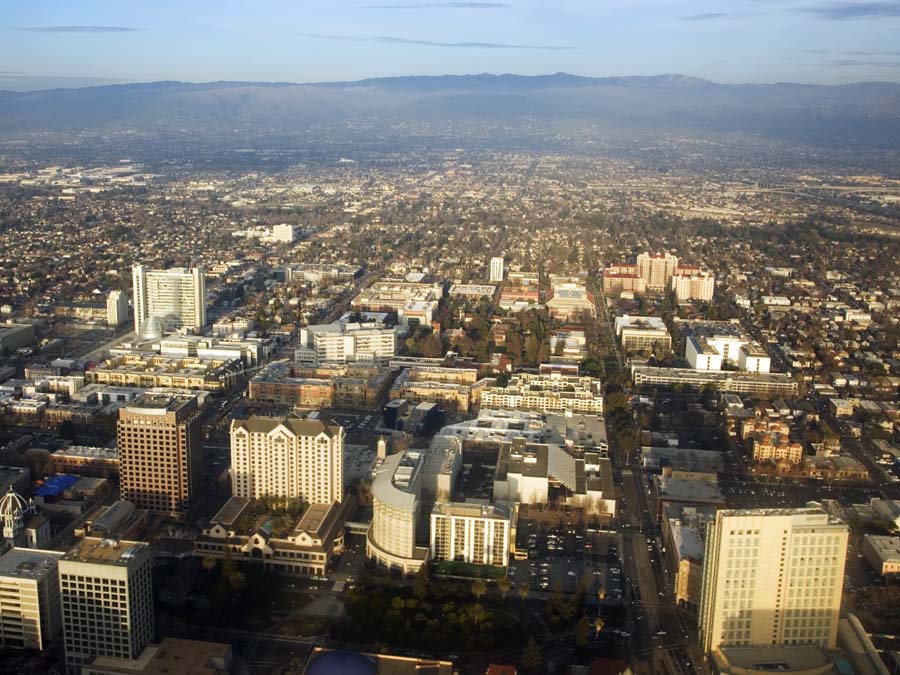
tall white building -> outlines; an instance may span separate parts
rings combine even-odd
[[[396,352],[396,332],[394,328],[389,328],[372,323],[347,323],[339,322],[325,325],[312,325],[300,330],[300,347],[295,354],[298,363],[312,365],[327,363],[344,363],[358,361],[373,361],[393,357]]]
[[[677,271],[671,278],[671,289],[675,294],[677,301],[690,300],[700,300],[710,302],[713,298],[715,287],[715,278],[710,272],[702,271],[696,268],[686,268]]]
[[[435,560],[445,560],[486,565],[507,566],[510,545],[512,505],[505,503],[490,504],[486,501],[473,500],[469,502],[436,503],[431,513],[430,544],[431,557]]]
[[[708,656],[724,648],[759,647],[789,645],[813,645],[825,649],[834,649],[836,641],[848,539],[848,525],[815,508],[719,511],[707,530],[699,622],[701,646]]]
[[[317,420],[304,420],[293,418],[250,417],[249,419],[234,419],[231,426],[231,457],[232,491],[234,496],[253,498],[272,496],[288,499],[301,499],[310,504],[329,504],[343,501],[343,459],[344,431],[342,427]]]
[[[122,324],[127,320],[128,312],[128,304],[126,294],[120,290],[112,290],[107,297],[107,323],[109,326],[116,327]]]
[[[123,541],[86,537],[58,561],[58,566],[67,671],[74,673],[93,656],[107,656],[124,659],[136,659],[153,637],[154,619],[151,569],[152,557],[149,545],[143,542]]]
[[[647,290],[656,291],[663,291],[670,285],[670,280],[678,268],[678,258],[668,253],[656,254],[642,253],[636,257],[637,275],[644,280]]]
[[[504,258],[501,256],[497,256],[490,259],[490,275],[489,282],[502,282],[504,278]]]
[[[57,561],[63,554],[59,552],[20,548],[13,548],[0,558],[0,648],[16,650],[42,650],[61,630],[60,600]]]
[[[147,270],[141,265],[135,265],[133,269],[133,305],[135,332],[140,335],[145,322],[152,317],[162,320],[173,328],[184,328],[194,331],[200,331],[206,323],[206,291],[205,272],[202,267],[161,270]]]

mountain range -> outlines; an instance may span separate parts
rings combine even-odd
[[[900,149],[900,83],[874,82],[827,86],[787,83],[765,84],[723,84],[681,75],[594,78],[558,73],[534,76],[504,75],[418,76],[301,84],[277,82],[231,82],[188,83],[171,81],[24,92],[0,91],[0,138],[13,138],[41,132],[130,132],[160,134],[222,134],[236,129],[242,132],[283,132],[325,124],[347,124],[361,121],[386,125],[447,122],[504,125],[555,123],[583,124],[610,131],[631,130],[701,134],[744,134],[822,147]]]

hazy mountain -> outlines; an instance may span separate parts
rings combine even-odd
[[[24,92],[0,92],[0,137],[14,137],[35,132],[124,131],[158,134],[221,134],[239,130],[242,134],[288,132],[313,125],[366,121],[388,125],[406,122],[469,122],[483,125],[531,125],[545,121],[590,124],[593,128],[701,133],[741,133],[816,145],[900,149],[900,84],[872,82],[840,86],[817,86],[787,83],[767,85],[725,85],[681,75],[593,78],[559,73],[539,76],[489,75],[378,78],[351,82],[310,83],[215,82],[199,84],[163,82]]]

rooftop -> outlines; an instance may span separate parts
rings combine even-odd
[[[63,556],[61,560],[68,561],[118,565],[125,566],[140,553],[149,547],[146,542],[122,541],[111,539],[101,539],[93,537],[87,537],[80,542]]]
[[[22,579],[40,580],[48,574],[56,574],[57,560],[64,554],[60,552],[23,548],[13,548],[0,558],[0,576]]]

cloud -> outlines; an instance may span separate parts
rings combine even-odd
[[[398,44],[445,48],[482,49],[513,50],[541,50],[558,51],[575,49],[574,47],[558,45],[544,45],[488,42],[467,41],[461,42],[449,42],[376,35],[372,36],[366,36],[308,33],[304,37],[322,40],[378,43],[383,44]]]
[[[703,21],[714,20],[724,18],[730,16],[726,13],[720,12],[708,12],[706,13],[701,13],[683,17],[679,20],[684,21]]]
[[[869,60],[851,59],[839,59],[830,62],[828,65],[842,67],[875,67],[895,69],[900,69],[900,61]]]
[[[72,25],[68,26],[36,26],[19,28],[23,31],[37,33],[113,33],[132,32],[140,30],[139,28],[122,26],[101,26],[79,25]]]
[[[406,4],[380,4],[364,5],[360,8],[368,9],[405,10],[407,9],[412,10],[436,8],[467,9],[500,9],[507,8],[509,4],[502,2],[482,2],[452,1],[450,2],[422,2]]]
[[[822,19],[837,21],[879,18],[900,18],[900,0],[883,0],[879,1],[851,2],[834,2],[813,7],[800,8],[796,11],[816,16]]]

